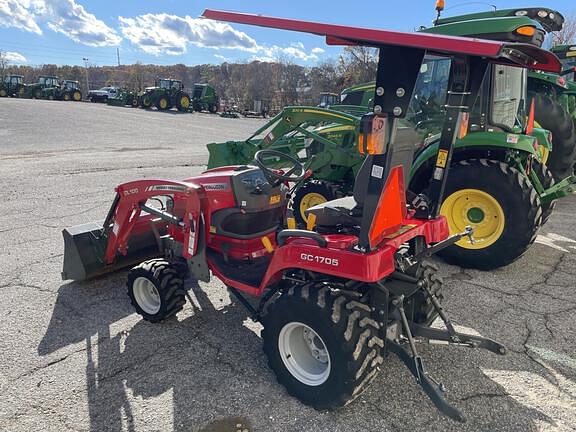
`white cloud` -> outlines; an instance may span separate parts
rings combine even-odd
[[[75,0],[49,0],[45,1],[48,14],[48,26],[53,30],[61,33],[67,36],[74,41],[85,45],[98,47],[118,45],[121,39],[113,29],[108,26],[94,15],[86,11],[83,6],[76,3]]]
[[[312,49],[311,52],[315,54],[321,54],[325,52],[324,48],[316,47]]]
[[[194,18],[188,16],[182,17],[163,13],[161,14],[148,14],[131,18],[119,17],[122,34],[134,44],[147,53],[155,55],[165,54],[174,55],[180,55],[186,52],[189,44],[216,49],[223,48],[237,49],[250,52],[256,52],[260,49],[256,41],[245,33],[235,29],[228,24],[209,20]]]
[[[229,62],[230,60],[230,59],[222,55],[218,54],[214,54],[214,57],[219,59],[223,61],[224,62]]]
[[[186,53],[189,45],[215,49],[234,49],[252,53],[251,61],[273,62],[280,57],[288,57],[307,62],[318,59],[318,54],[324,50],[318,48],[307,53],[302,42],[294,42],[289,47],[271,46],[261,46],[251,37],[245,33],[234,28],[229,24],[211,20],[159,13],[161,14],[147,14],[134,17],[119,17],[121,31],[123,36],[146,53],[158,56],[163,55],[181,55]],[[229,60],[225,56],[215,56],[225,61]]]
[[[42,34],[42,31],[38,25],[36,19],[37,8],[42,6],[44,2],[40,2],[31,0],[0,0],[0,26],[7,27],[13,27],[33,33]]]
[[[17,52],[14,52],[8,51],[4,53],[4,56],[7,61],[11,63],[19,64],[26,63],[27,59],[21,54]]]
[[[51,30],[64,34],[76,42],[91,46],[103,46],[118,45],[121,39],[114,30],[90,13],[81,5],[77,4],[75,0],[0,0],[0,25],[6,27],[13,27],[42,35],[38,22],[45,22]]]

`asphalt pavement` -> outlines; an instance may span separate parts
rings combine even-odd
[[[63,253],[62,228],[104,218],[114,195],[115,184],[144,177],[183,178],[202,172],[207,161],[206,143],[245,138],[264,122],[256,119],[224,119],[208,114],[167,113],[86,103],[0,99],[0,189],[3,193],[0,221],[0,432],[56,431],[147,431],[250,432],[343,431],[576,431],[576,220],[576,197],[559,201],[554,214],[530,250],[513,265],[491,272],[465,270],[438,262],[446,284],[445,309],[459,326],[505,343],[511,352],[506,357],[459,347],[421,346],[426,369],[446,385],[450,400],[466,414],[468,423],[456,423],[439,413],[393,354],[383,363],[379,377],[355,402],[334,412],[318,412],[290,397],[268,368],[261,348],[260,327],[251,322],[242,306],[231,300],[221,282],[190,284],[190,300],[176,318],[162,324],[149,324],[134,313],[125,290],[126,271],[80,283],[60,280]]]

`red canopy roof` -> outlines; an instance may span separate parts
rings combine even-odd
[[[419,48],[438,53],[455,54],[464,54],[492,58],[500,62],[521,64],[520,60],[511,60],[509,55],[511,51],[519,52],[529,57],[534,63],[527,65],[531,68],[551,72],[560,72],[561,64],[554,54],[531,45],[433,34],[415,33],[410,33],[313,22],[264,16],[251,14],[211,10],[207,9],[203,12],[203,17],[216,20],[316,34],[325,37],[328,44],[335,45],[366,45],[370,46],[389,45]]]

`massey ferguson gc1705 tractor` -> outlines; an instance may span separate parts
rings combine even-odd
[[[128,295],[137,312],[146,320],[156,323],[176,314],[185,304],[184,279],[208,280],[217,277],[263,326],[262,339],[269,365],[290,394],[318,409],[335,409],[355,399],[375,376],[390,351],[400,358],[435,405],[450,418],[463,421],[465,416],[446,400],[444,387],[426,372],[416,342],[433,341],[505,354],[506,347],[489,339],[457,332],[440,305],[442,282],[435,267],[424,260],[432,254],[472,234],[471,228],[449,237],[446,219],[439,215],[455,139],[479,91],[482,79],[491,63],[557,71],[561,65],[555,55],[529,45],[367,29],[208,10],[205,18],[325,35],[328,44],[369,46],[379,48],[373,112],[363,116],[358,149],[366,157],[356,177],[352,195],[308,208],[307,229],[292,229],[287,204],[294,187],[312,173],[293,156],[273,150],[257,151],[253,165],[220,167],[181,181],[145,179],[118,185],[115,199],[103,225],[89,224],[63,230],[65,245],[63,278],[81,280],[137,263],[128,275]],[[426,54],[452,58],[445,117],[437,157],[426,196],[406,197],[404,180],[413,159],[413,141],[397,136],[399,121],[406,113]],[[446,330],[430,327],[438,315],[445,324]],[[259,305],[254,308],[244,295],[259,297]]]

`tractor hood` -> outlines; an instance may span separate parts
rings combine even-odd
[[[541,47],[544,41],[546,31],[540,23],[525,16],[519,16],[515,17],[504,17],[473,19],[464,19],[461,21],[453,20],[449,22],[438,24],[433,27],[420,29],[421,32],[454,36],[478,38],[492,40],[524,43],[528,43],[536,46]],[[533,29],[530,34],[524,34],[523,30],[528,28]]]
[[[526,17],[540,23],[546,32],[558,31],[562,29],[565,19],[563,15],[557,11],[543,7],[537,7],[533,8],[528,8],[506,9],[477,13],[468,14],[450,17],[442,18],[435,21],[435,25],[440,25],[451,24],[459,22],[470,21],[494,18],[515,17]]]

